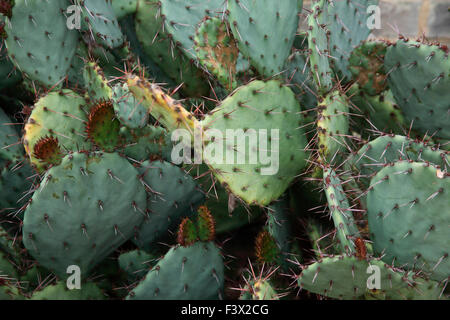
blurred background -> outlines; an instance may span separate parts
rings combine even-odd
[[[383,38],[392,40],[398,38],[398,33],[410,38],[415,38],[424,35],[430,40],[437,40],[442,43],[450,45],[450,0],[380,0],[379,4],[381,12],[381,29],[373,31],[373,37],[378,38]],[[304,0],[304,8],[310,8],[310,0]],[[344,0],[334,0],[337,1],[346,1]]]

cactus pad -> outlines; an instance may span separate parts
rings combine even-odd
[[[218,180],[236,195],[247,203],[252,204],[266,205],[279,197],[286,189],[295,176],[300,172],[305,165],[307,154],[304,150],[306,143],[306,138],[301,127],[302,119],[299,113],[301,110],[293,92],[278,81],[254,81],[249,84],[241,87],[201,122],[203,129],[214,129],[213,134],[221,132],[222,138],[216,137],[212,145],[214,149],[222,150],[222,155],[217,155],[213,152],[204,152],[204,160],[212,169]],[[267,156],[272,157],[272,164],[263,164],[261,154],[267,151]],[[226,130],[234,134],[236,130],[241,130],[243,134],[238,134],[236,143],[236,137],[226,138]],[[246,134],[253,132],[257,137],[247,144]],[[226,158],[230,152],[233,160],[230,164]],[[251,164],[253,155],[257,157],[256,164]],[[243,146],[247,149],[240,151],[235,149]],[[215,143],[225,141],[222,146]],[[279,146],[276,150],[275,140]],[[245,161],[239,159],[245,156]]]
[[[429,45],[418,42],[399,40],[395,44],[388,47],[385,58],[385,69],[388,74],[388,82],[396,100],[408,122],[413,122],[413,127],[422,132],[448,139],[450,138],[450,128],[448,125],[450,118],[449,106],[450,92],[448,89],[450,85],[450,74],[444,71],[450,69],[449,49],[445,46]]]
[[[193,245],[188,247],[182,247],[178,246],[170,249],[169,251],[147,275],[145,279],[128,295],[127,300],[203,300],[218,299],[222,298],[224,281],[224,267],[221,255],[219,249],[211,242],[208,243],[198,242]]]
[[[409,269],[417,269],[434,280],[440,281],[448,278],[450,274],[450,267],[448,234],[450,222],[450,215],[448,210],[450,183],[450,177],[430,164],[417,162],[398,161],[394,164],[386,167],[379,171],[371,180],[371,185],[367,197],[368,218],[370,230],[375,251],[383,254],[383,261]]]
[[[362,299],[369,295],[373,297],[378,297],[382,299],[391,299],[395,300],[400,299],[437,299],[440,295],[441,289],[437,283],[419,278],[413,278],[413,274],[397,271],[379,260],[360,260],[355,257],[343,256],[337,256],[333,257],[328,257],[306,267],[298,279],[299,286],[309,291],[329,297],[340,299]],[[380,289],[368,289],[369,276],[375,275],[376,269],[379,269],[380,281]]]
[[[204,201],[204,195],[198,188],[196,182],[184,170],[164,161],[145,161],[138,170],[148,193],[148,204],[149,214],[145,221],[141,226],[138,238],[133,241],[141,247],[146,248],[159,238],[167,235],[170,230],[176,228],[183,217],[190,216],[194,214],[198,205]]]
[[[81,269],[81,274],[84,278],[91,269],[119,246],[133,236],[137,228],[144,220],[146,206],[146,196],[145,191],[137,177],[139,173],[127,161],[116,154],[97,154],[89,155],[82,153],[68,154],[59,166],[54,167],[47,171],[38,190],[34,194],[32,200],[25,213],[23,232],[25,248],[44,266],[54,271],[58,275],[63,278],[67,277],[66,270],[69,265],[78,265]],[[78,188],[79,184],[85,188]]]
[[[235,40],[229,31],[228,26],[225,21],[222,21],[218,18],[213,18],[205,21],[201,24],[196,33],[195,40],[195,49],[200,63],[213,73],[221,84],[231,92],[237,85],[235,77],[236,75],[236,67],[239,51]]]
[[[30,0],[15,0],[10,21],[6,23],[5,28],[8,35],[6,42],[9,55],[14,64],[32,80],[36,80],[46,86],[54,86],[66,77],[77,47],[78,35],[77,30],[69,30],[66,25],[66,18],[63,14],[69,5],[69,1],[65,0],[44,1]]]
[[[38,100],[25,127],[24,145],[32,163],[39,169],[43,166],[39,160],[35,158],[34,153],[35,144],[42,138],[47,137],[56,137],[62,150],[70,150],[74,151],[90,149],[90,143],[86,141],[85,126],[87,120],[87,116],[84,110],[85,100],[80,96],[71,90],[65,89],[60,92],[52,92]]]
[[[245,57],[250,59],[251,63],[263,77],[270,77],[281,72],[288,57],[294,41],[296,32],[298,25],[298,0],[273,1],[269,0],[261,0],[257,1],[249,0],[229,0],[228,6],[230,26],[235,39],[238,41],[240,50]]]

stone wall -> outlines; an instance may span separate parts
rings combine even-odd
[[[450,0],[380,0],[379,4],[381,12],[381,29],[373,31],[373,36],[377,38],[383,38],[393,40],[397,38],[399,33],[410,38],[416,38],[424,34],[431,40],[437,40],[443,43],[450,44]],[[310,0],[304,0],[304,7],[310,9]],[[334,0],[337,1],[346,1],[344,0]]]

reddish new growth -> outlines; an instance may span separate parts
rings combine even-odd
[[[186,247],[191,245],[195,243],[197,239],[195,227],[190,219],[186,217],[182,221],[179,227],[177,235],[177,241],[181,246]]]
[[[36,144],[35,144],[33,149],[34,157],[38,159],[43,163],[50,165],[58,165],[62,158],[62,153],[59,144],[58,139],[54,137],[50,137],[46,136],[47,137],[40,138]]]
[[[200,230],[199,231],[201,235],[202,236],[201,241],[213,241],[215,237],[215,222],[211,213],[207,207],[205,206],[200,206],[198,210],[198,220]]]
[[[366,246],[363,239],[359,238],[356,238],[355,242],[356,250],[356,255],[359,260],[365,260],[367,255]]]
[[[110,118],[114,116],[114,111],[112,103],[109,101],[105,101],[103,100],[94,105],[90,112],[88,116],[88,121],[86,129],[86,132],[88,135],[92,133],[95,128],[97,124],[101,123],[106,120],[110,120],[112,119]],[[90,138],[92,139],[91,135]]]
[[[0,39],[5,39],[7,38],[7,34],[5,30],[5,23],[1,22],[0,23]],[[1,51],[1,46],[0,49]]]
[[[118,145],[120,137],[119,136],[120,124],[116,118],[113,105],[111,101],[101,100],[93,106],[89,114],[86,129],[86,134],[93,144],[100,147],[105,150],[113,150]]]
[[[12,14],[12,8],[13,6],[10,0],[0,0],[0,13],[9,18],[11,18]]]
[[[263,229],[258,235],[255,242],[255,253],[257,258],[259,262],[264,263],[271,263],[275,262],[278,257],[280,253],[275,240],[269,232]]]

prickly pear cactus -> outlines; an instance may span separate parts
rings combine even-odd
[[[277,81],[254,81],[247,85],[239,88],[234,94],[223,101],[219,108],[201,122],[203,128],[215,130],[225,135],[227,130],[244,130],[242,135],[238,136],[236,143],[234,138],[226,138],[224,146],[216,147],[221,154],[205,152],[204,160],[212,168],[220,182],[237,196],[247,203],[265,205],[280,197],[290,183],[292,178],[304,168],[307,155],[305,151],[306,141],[298,125],[303,121],[299,115],[301,109],[292,91]],[[247,153],[244,159],[240,159],[245,151],[235,151],[238,146],[245,145],[245,133],[256,136],[250,140],[249,150],[252,154]],[[224,160],[231,149],[233,151],[231,155],[234,164],[229,164]],[[251,130],[247,130],[249,120],[254,121]],[[282,99],[283,103],[279,103],[277,99]],[[213,141],[221,142],[220,138]],[[271,156],[274,161],[270,162]],[[271,143],[267,143],[268,139]]]
[[[161,17],[161,7],[162,3],[156,0],[150,1],[140,1],[135,20],[136,36],[145,54],[163,70],[169,78],[173,79],[178,83],[183,83],[182,88],[189,96],[201,96],[207,94],[209,87],[200,70],[196,68],[192,60],[192,56],[186,56],[183,49],[172,44],[173,35],[168,33],[164,25],[163,17]],[[193,31],[192,36],[195,36]]]
[[[339,157],[343,150],[347,149],[346,142],[346,138],[349,128],[348,117],[349,107],[347,97],[341,95],[337,90],[323,97],[323,101],[320,101],[318,105],[318,111],[317,126],[318,134],[319,156],[321,162],[326,163],[330,163],[336,160],[336,157]]]
[[[412,270],[419,268],[422,272],[429,275],[432,280],[442,281],[448,277],[450,265],[448,257],[448,233],[449,217],[447,208],[449,198],[447,194],[450,187],[450,178],[439,169],[428,163],[398,161],[394,165],[383,168],[371,180],[371,184],[367,197],[368,219],[375,251],[383,254],[383,261]]]
[[[290,54],[290,50],[293,44],[298,24],[298,15],[299,9],[297,0],[288,0],[277,2],[266,0],[257,1],[247,0],[230,0],[228,4],[230,26],[233,33],[234,37],[238,42],[240,50],[246,58],[250,59],[252,65],[257,69],[259,73],[265,77],[270,77],[283,71],[284,63]],[[271,6],[271,10],[266,9]]]
[[[446,300],[450,298],[449,232],[449,137],[449,48],[444,44],[428,41],[425,34],[415,42],[400,35],[398,41],[382,39],[370,31],[380,22],[378,0],[315,0],[307,2],[297,0],[0,0],[0,300],[320,300],[327,299],[390,300]]]
[[[355,180],[363,184],[366,189],[370,183],[370,179],[385,167],[399,160],[420,161],[438,166],[444,171],[448,171],[450,161],[448,152],[435,148],[424,141],[416,141],[407,137],[399,135],[383,135],[362,146],[358,152],[351,156],[346,164],[350,169],[358,172],[359,177]]]
[[[190,59],[195,59],[196,57],[194,46],[194,38],[197,27],[205,17],[209,17],[222,16],[225,10],[225,6],[223,0],[210,0],[206,1],[200,0],[161,0],[161,13],[164,17],[164,24],[167,31],[171,36],[175,45],[180,48],[185,55]]]
[[[351,78],[351,74],[349,70],[349,60],[354,48],[358,46],[360,42],[367,39],[371,31],[370,20],[369,18],[373,11],[372,7],[378,5],[378,0],[362,0],[332,1],[326,0],[328,3],[327,17],[325,23],[328,30],[329,46],[330,54],[333,58],[331,64],[336,73],[346,77]],[[375,67],[370,69],[374,71]]]
[[[303,271],[298,280],[299,286],[302,288],[315,293],[338,299],[362,299],[368,296],[375,298],[392,300],[405,299],[437,299],[440,295],[441,289],[437,283],[421,279],[413,280],[413,275],[399,272],[380,261],[376,260],[365,261],[352,256],[338,256],[334,257],[328,257],[309,266]],[[378,284],[367,276],[377,272],[380,276]],[[423,290],[415,290],[414,287],[418,287]]]
[[[329,53],[327,35],[326,22],[326,18],[328,14],[328,7],[326,4],[327,0],[321,0],[312,3],[311,9],[312,13],[308,16],[308,47],[310,68],[315,81],[316,89],[321,93],[325,93],[331,90],[333,86],[332,81],[333,71],[332,71],[328,57]]]
[[[146,215],[146,193],[138,177],[138,171],[123,158],[116,154],[100,154],[74,153],[66,156],[62,161],[60,165],[52,168],[44,175],[38,191],[34,194],[32,200],[26,210],[23,229],[25,247],[42,265],[52,270],[58,275],[63,278],[67,277],[67,268],[71,265],[79,265],[83,277],[87,276],[92,268],[123,243],[134,236],[137,228],[143,221]],[[76,184],[82,184],[87,188],[78,188]]]
[[[119,84],[113,87],[114,109],[118,119],[127,127],[132,129],[137,128],[142,128],[146,126],[148,121],[148,113],[146,109],[136,100],[134,96],[130,93],[126,84]]]
[[[95,41],[104,46],[110,48],[116,48],[122,45],[124,40],[123,35],[121,31],[112,5],[112,1],[104,0],[99,1],[93,0],[85,0],[76,4],[81,5],[82,11],[82,30],[86,32],[91,41]]]
[[[234,89],[237,85],[235,77],[236,77],[236,68],[239,52],[235,39],[232,36],[228,31],[228,25],[223,21],[218,18],[212,18],[203,22],[197,30],[195,38],[195,48],[199,61],[203,65],[215,75],[220,83],[229,90]]]
[[[1,142],[0,155],[1,159],[10,161],[14,162],[20,159],[23,154],[23,150],[20,145],[20,139],[19,134],[15,127],[15,123],[8,116],[4,111],[0,109],[0,132]]]
[[[133,289],[127,297],[128,300],[153,300],[153,299],[199,300],[222,299],[223,295],[224,268],[222,258],[219,249],[211,242],[206,243],[198,242],[188,247],[178,246],[170,249],[168,253],[158,262],[156,266],[149,271],[144,280]]]
[[[450,84],[450,75],[444,71],[450,69],[449,49],[445,46],[433,45],[419,42],[399,40],[395,43],[387,48],[385,59],[385,69],[388,74],[388,82],[396,100],[409,123],[414,120],[413,127],[422,132],[427,132],[446,139],[450,139],[450,130],[448,125],[449,117],[449,109],[448,102],[450,98],[448,88]]]
[[[93,283],[89,282],[87,283],[83,283],[80,289],[73,290],[69,290],[64,282],[60,282],[48,286],[41,290],[36,292],[31,296],[31,300],[104,300],[105,297],[101,290]]]
[[[355,247],[354,240],[360,236],[359,231],[355,223],[349,204],[342,186],[342,182],[333,170],[329,168],[324,170],[324,187],[327,198],[328,206],[337,232],[337,236],[342,252],[347,254],[355,252]]]
[[[149,212],[144,222],[140,227],[139,235],[134,241],[139,247],[148,248],[153,242],[162,238],[172,229],[172,230],[178,226],[182,218],[191,216],[195,213],[197,208],[204,200],[204,196],[191,176],[187,174],[184,170],[164,161],[145,161],[138,169],[143,186],[147,189],[148,196],[147,203],[147,208]]]
[[[39,82],[43,85],[50,87],[55,85],[59,85],[66,76],[77,47],[78,32],[67,28],[64,13],[67,8],[71,3],[67,0],[56,0],[51,2],[34,0],[15,0],[12,10],[12,15],[5,25],[5,30],[7,34],[6,44],[9,56],[18,69],[31,79]]]
[[[65,89],[60,92],[52,92],[38,100],[25,126],[24,146],[32,164],[39,169],[47,165],[46,160],[47,150],[49,146],[51,153],[62,153],[66,150],[74,151],[90,149],[90,142],[86,139],[85,126],[87,120],[87,116],[84,110],[86,108],[84,99],[76,93],[67,89]],[[49,143],[48,138],[52,138],[52,142]],[[39,148],[43,145],[45,148]],[[46,152],[40,152],[41,149]]]
[[[350,58],[348,59],[349,65],[349,69],[353,77],[359,85],[360,89],[371,96],[379,94],[386,90],[387,86],[386,74],[384,68],[384,62],[387,46],[384,42],[368,41],[362,44],[352,51]]]

